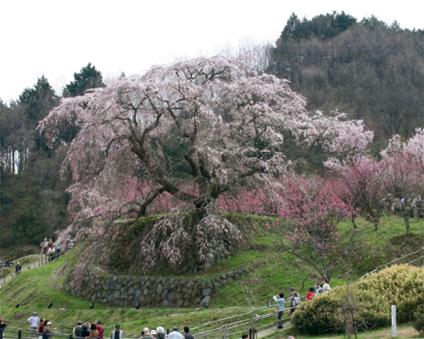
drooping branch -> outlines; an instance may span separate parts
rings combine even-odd
[[[292,164],[285,156],[287,143],[285,135],[294,135],[291,147],[305,160],[302,151],[318,140],[329,155],[348,154],[351,150],[364,151],[373,134],[365,130],[362,122],[350,122],[340,115],[330,117],[306,111],[306,100],[291,90],[287,81],[265,74],[258,75],[255,71],[249,70],[241,60],[222,58],[200,58],[177,63],[171,66],[154,68],[142,76],[117,79],[104,88],[93,91],[84,96],[66,99],[41,122],[39,129],[53,144],[57,142],[64,122],[71,120],[78,128],[78,133],[68,146],[63,167],[72,174],[75,197],[85,204],[83,192],[99,192],[90,202],[101,210],[101,201],[116,201],[115,207],[122,205],[115,200],[124,199],[123,203],[141,201],[150,202],[156,191],[146,194],[136,183],[150,182],[154,190],[159,189],[188,204],[202,208],[213,203],[221,194],[235,192],[247,184],[252,188],[260,186],[286,171]],[[116,194],[116,190],[130,181],[132,185],[131,194]]]

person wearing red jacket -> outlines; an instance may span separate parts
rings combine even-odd
[[[99,322],[98,320],[96,327],[97,332],[98,330],[98,337],[99,339],[103,339],[104,337],[104,330],[105,330],[103,325],[100,320]]]
[[[315,290],[313,287],[311,287],[306,295],[306,300],[308,301],[310,300],[314,297],[315,293],[314,294]]]

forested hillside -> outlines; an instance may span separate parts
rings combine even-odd
[[[374,130],[378,141],[384,143],[387,138],[394,134],[409,136],[415,128],[424,124],[424,31],[401,29],[397,23],[388,25],[374,17],[366,18],[360,21],[353,17],[342,12],[316,16],[310,20],[306,19],[301,20],[293,13],[276,42],[276,47],[272,49],[269,71],[280,77],[289,79],[294,89],[306,96],[310,109],[318,109],[327,112],[335,110],[352,113],[351,118],[363,118],[369,127]]]
[[[68,196],[65,192],[66,183],[61,180],[59,173],[60,165],[63,159],[63,145],[59,145],[53,149],[49,149],[40,135],[37,131],[37,125],[60,100],[46,78],[42,75],[33,87],[25,89],[16,101],[6,104],[0,100],[0,248],[28,245],[38,245],[44,236],[51,237],[54,231],[66,225],[67,221],[67,208]],[[103,86],[102,75],[90,63],[79,72],[74,74],[74,80],[67,85],[64,90],[64,96],[75,96],[83,94],[86,89]],[[74,132],[68,129],[67,136],[63,136],[63,140],[70,140]]]

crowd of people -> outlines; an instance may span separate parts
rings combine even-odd
[[[276,305],[277,309],[276,313],[277,323],[277,328],[279,329],[283,328],[283,315],[286,309],[286,300],[284,294],[282,292],[272,297]],[[323,279],[323,283],[316,283],[315,287],[310,287],[305,297],[305,300],[308,301],[312,300],[315,296],[330,291],[331,287],[327,279]],[[290,290],[290,294],[289,305],[290,315],[294,313],[296,309],[299,305],[301,301],[300,295],[293,286]]]
[[[51,239],[44,238],[40,245],[41,249],[41,255],[49,262],[54,260],[58,258],[61,254],[61,247],[59,242],[55,242]],[[15,262],[11,260],[7,260],[1,261],[0,259],[0,276],[1,276],[3,268],[15,267],[15,274],[18,275],[22,270],[22,266],[19,261]]]
[[[140,334],[139,339],[194,339],[194,336],[190,332],[189,327],[184,327],[183,334],[176,328],[165,330],[165,327],[160,326],[155,329],[150,329],[146,327],[142,330]],[[90,339],[94,338],[103,339],[104,337],[104,327],[100,321],[94,324],[78,322],[77,326],[74,329],[73,335],[75,339]],[[124,332],[121,328],[119,324],[117,324],[111,334],[109,339],[122,339],[125,337]]]
[[[160,326],[155,329],[150,329],[146,327],[142,330],[138,339],[194,339],[194,337],[190,332],[189,326],[184,328],[182,333],[176,328],[165,330],[165,327]],[[300,295],[293,286],[290,290],[290,296],[287,303],[283,292],[272,297],[277,307],[276,314],[277,329],[283,328],[283,316],[286,310],[286,304],[288,304],[291,316],[301,302]],[[84,322],[79,321],[73,329],[73,339],[105,339],[105,328],[101,321],[97,321],[96,323]],[[52,323],[47,319],[41,319],[35,311],[27,320],[29,326],[29,330],[32,335],[37,336],[41,339],[51,339],[53,335],[50,327]],[[331,290],[328,280],[324,279],[323,283],[317,283],[314,287],[310,287],[304,299],[309,301],[319,294],[325,293]],[[118,323],[108,338],[113,339],[124,339],[125,337],[123,330]],[[2,339],[1,335],[8,325],[0,315],[0,339]],[[248,338],[248,334],[243,334],[242,339]]]
[[[61,253],[61,247],[59,242],[55,242],[50,238],[51,239],[44,238],[40,245],[41,249],[41,255],[45,256],[49,262],[59,257]]]
[[[190,332],[189,327],[184,327],[183,332],[181,332],[176,328],[166,330],[164,327],[160,326],[155,329],[150,329],[146,327],[142,330],[138,339],[194,339],[194,336]],[[98,321],[94,323],[78,321],[72,332],[72,337],[75,339],[105,339],[105,328],[101,321]],[[51,339],[55,335],[51,329],[52,322],[47,319],[40,318],[36,311],[26,320],[28,326],[28,330],[30,335],[25,337],[32,337],[42,339]],[[114,339],[124,339],[126,336],[118,323],[107,338]],[[0,339],[2,339],[7,325],[3,318],[0,315]],[[62,335],[68,338],[65,334]]]
[[[165,330],[165,327],[160,326],[155,329],[150,330],[148,327],[144,328],[141,332],[139,339],[194,339],[194,336],[190,332],[189,327],[184,327],[184,331],[181,333],[178,328],[174,328],[171,330]],[[110,339],[122,339],[124,335],[122,330],[120,329],[120,325],[116,325],[114,330],[111,335]]]

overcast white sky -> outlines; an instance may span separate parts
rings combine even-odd
[[[291,13],[295,12],[301,17],[310,17],[323,13],[342,10],[360,19],[373,14],[382,20],[390,23],[396,20],[405,28],[424,28],[424,0],[385,1],[359,0],[352,1],[342,0],[312,0],[308,1],[296,0],[145,0],[0,0],[0,98],[6,101],[17,98],[24,88],[32,86],[43,73],[58,92],[72,79],[74,73],[90,61],[98,68],[106,79],[116,76],[123,72],[129,75],[143,72],[153,64],[169,63],[177,58],[213,54],[232,46],[238,46],[241,41],[275,42]]]

